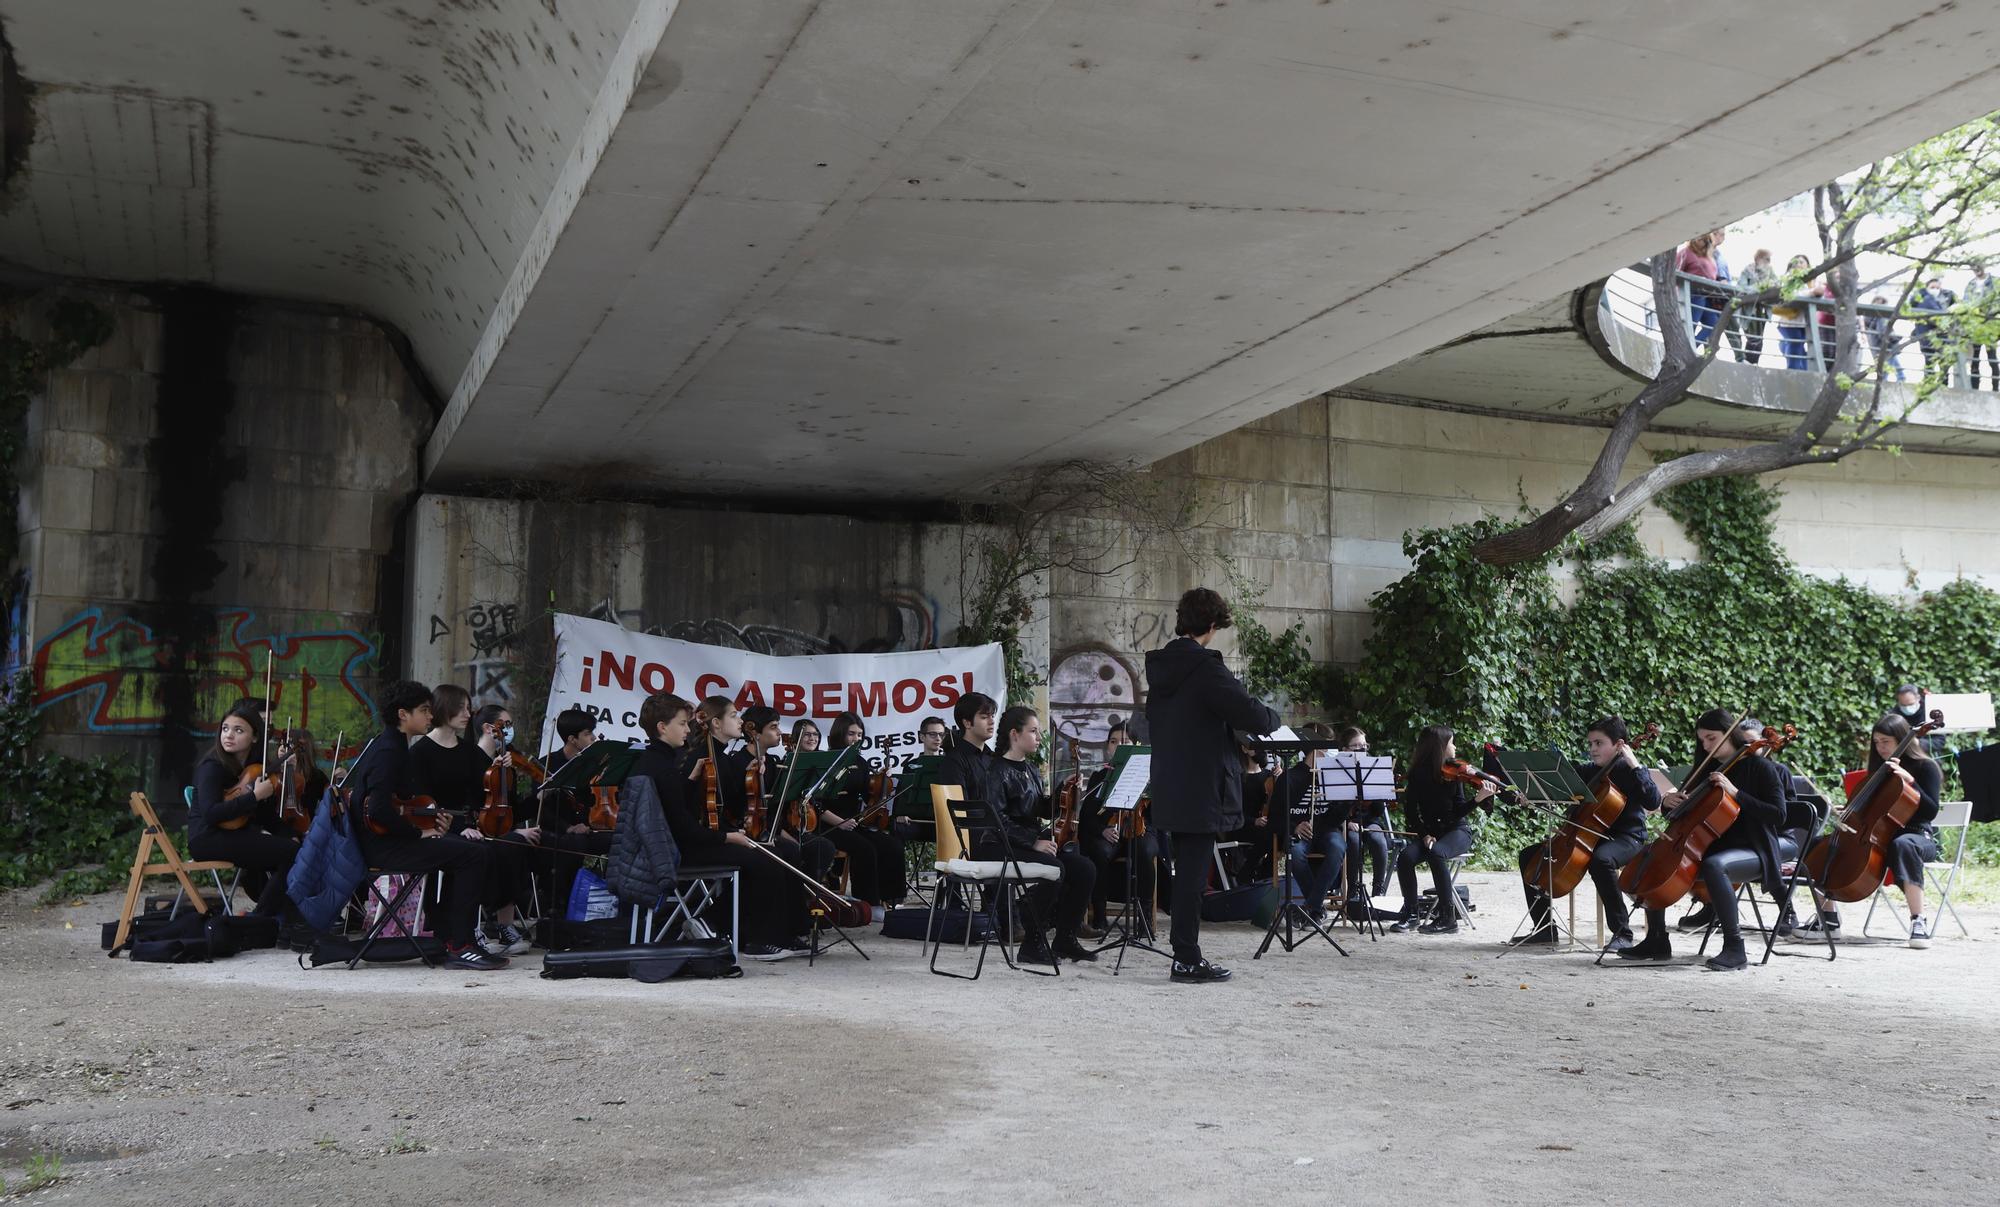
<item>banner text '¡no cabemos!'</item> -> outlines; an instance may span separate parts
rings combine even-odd
[[[962,696],[975,690],[970,671],[923,680],[911,678],[896,681],[799,683],[746,681],[736,689],[732,700],[739,709],[766,704],[782,715],[834,716],[846,710],[865,717],[912,712],[925,706],[949,711]],[[673,671],[661,662],[638,663],[636,655],[619,656],[602,649],[596,657],[583,657],[580,692],[588,696],[597,686],[649,693],[674,693],[676,682]],[[691,700],[730,693],[731,686],[725,677],[711,673],[696,678]]]

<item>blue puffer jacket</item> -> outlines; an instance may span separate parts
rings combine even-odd
[[[288,877],[287,892],[302,919],[316,931],[329,930],[352,895],[366,879],[367,863],[351,816],[335,807],[333,789],[329,789],[324,795]]]

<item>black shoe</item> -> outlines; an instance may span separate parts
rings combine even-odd
[[[1630,934],[1617,934],[1607,943],[1604,950],[1615,953],[1621,953],[1635,946],[1635,942]]]
[[[1082,947],[1074,935],[1058,935],[1053,945],[1053,952],[1058,956],[1077,962],[1096,962],[1096,954]]]
[[[1424,923],[1426,915],[1406,909],[1389,928],[1392,932],[1403,933],[1418,930]]]
[[[1559,932],[1552,926],[1545,926],[1530,933],[1514,941],[1513,946],[1553,946],[1560,942]]]
[[[1734,971],[1744,969],[1748,963],[1744,942],[1741,936],[1725,939],[1723,947],[1716,957],[1712,957],[1704,963],[1707,968],[1714,971]]]
[[[1677,924],[1677,930],[1685,932],[1707,928],[1715,919],[1713,908],[1703,905],[1681,918]]]
[[[795,952],[788,947],[769,944],[742,944],[739,949],[739,955],[743,959],[761,962],[777,962],[791,957]]]
[[[1016,962],[1022,964],[1050,965],[1055,963],[1055,956],[1046,942],[1037,940],[1021,944],[1017,953]]]
[[[1635,961],[1664,961],[1672,958],[1670,943],[1664,932],[1656,934],[1650,933],[1645,941],[1619,950],[1615,954],[1621,959]]]
[[[1171,968],[1170,980],[1174,982],[1195,984],[1221,982],[1230,979],[1232,974],[1228,969],[1216,966],[1204,959],[1191,964],[1174,961]]]
[[[280,943],[295,953],[306,953],[312,951],[319,934],[303,921],[293,920],[288,922],[281,928]]]
[[[444,967],[464,971],[492,971],[506,968],[510,962],[506,957],[490,954],[473,945],[447,950]]]
[[[1455,919],[1445,919],[1425,923],[1418,928],[1418,933],[1426,935],[1451,934],[1458,933],[1459,928]]]
[[[789,938],[777,945],[795,954],[803,954],[810,953],[813,949],[811,943],[804,938]]]

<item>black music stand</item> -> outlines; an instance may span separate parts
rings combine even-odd
[[[1394,762],[1390,755],[1374,756],[1354,752],[1336,751],[1314,766],[1316,786],[1323,801],[1330,804],[1348,803],[1350,818],[1354,807],[1394,801],[1396,797]],[[1365,898],[1365,916],[1355,918],[1349,908],[1353,901],[1345,889],[1352,870],[1343,867],[1340,911],[1342,919],[1375,942],[1385,931],[1371,901]],[[1348,822],[1343,820],[1342,849],[1346,847],[1344,828]]]
[[[1290,891],[1289,851],[1292,835],[1289,810],[1278,816],[1278,802],[1274,801],[1271,808],[1272,888],[1276,903],[1271,921],[1266,929],[1263,939],[1252,958],[1260,959],[1276,940],[1288,954],[1307,942],[1306,934],[1300,933],[1297,924],[1317,935],[1344,957],[1351,955]],[[1322,741],[1269,741],[1255,737],[1247,742],[1251,748],[1278,756],[1280,780],[1284,776],[1284,754],[1311,756],[1311,752],[1330,748],[1333,743]],[[1317,799],[1318,787],[1315,778],[1309,781],[1309,799]]]
[[[1567,758],[1554,749],[1544,751],[1496,751],[1494,756],[1523,806],[1545,814],[1557,823],[1557,828],[1568,821],[1572,807],[1593,795]],[[1584,945],[1576,937],[1574,892],[1568,894],[1569,916],[1566,922],[1557,918],[1551,893],[1549,921],[1564,941],[1558,946],[1566,953]],[[1536,871],[1537,883],[1550,888],[1554,870],[1553,851],[1548,837],[1539,845],[1542,853]],[[1531,907],[1513,930],[1513,937],[1499,954],[1504,955],[1525,948],[1523,926],[1529,927],[1526,934],[1536,933]],[[1601,842],[1607,835],[1591,830]]]
[[[1137,868],[1141,857],[1136,814],[1132,814],[1134,823],[1125,826],[1126,889],[1121,911],[1107,926],[1107,932],[1115,930],[1119,937],[1091,950],[1095,954],[1115,948],[1119,951],[1112,970],[1114,976],[1119,975],[1127,949],[1135,948],[1165,957],[1170,954],[1154,945],[1157,939],[1146,910],[1140,908],[1137,898]],[[1135,810],[1150,781],[1150,746],[1128,745],[1119,746],[1114,752],[1112,766],[1100,788],[1104,798],[1100,808],[1106,813]]]

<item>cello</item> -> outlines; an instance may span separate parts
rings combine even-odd
[[[1689,774],[1681,790],[1687,797],[1670,814],[1667,828],[1620,871],[1619,889],[1649,909],[1666,909],[1693,891],[1709,846],[1733,825],[1742,810],[1735,796],[1705,779],[1716,756],[1712,750]],[[1762,753],[1774,754],[1796,738],[1796,727],[1787,724],[1782,732],[1767,726],[1760,737],[1743,745],[1720,771],[1724,777],[1743,759]]]
[[[1824,894],[1839,902],[1856,902],[1867,899],[1885,881],[1889,848],[1922,804],[1921,794],[1907,772],[1899,775],[1891,763],[1904,757],[1920,739],[1944,725],[1942,710],[1932,710],[1927,721],[1911,730],[1892,754],[1856,788],[1840,818],[1839,829],[1812,845],[1805,856],[1806,867]]]
[[[1611,764],[1599,768],[1587,785],[1592,795],[1575,803],[1562,823],[1548,841],[1548,853],[1538,868],[1540,880],[1534,887],[1552,898],[1561,898],[1574,891],[1586,873],[1594,851],[1627,806],[1626,797],[1613,785],[1610,774]],[[1661,729],[1657,722],[1649,722],[1640,733],[1625,743],[1626,751],[1634,751],[1656,739]]]

